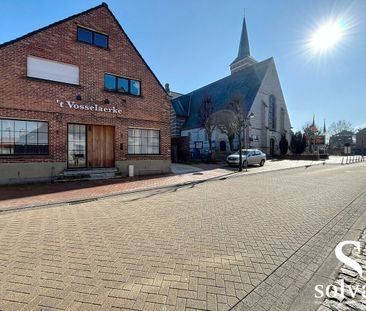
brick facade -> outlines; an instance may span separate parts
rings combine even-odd
[[[115,161],[161,160],[170,162],[170,104],[165,91],[126,35],[115,18],[106,5],[99,6],[8,43],[0,45],[0,118],[9,118],[45,121],[49,121],[49,156],[0,156],[0,163],[37,162],[67,162],[67,123],[110,125],[115,127]],[[78,86],[36,79],[27,77],[27,56],[34,56],[78,66],[80,74],[80,82]],[[160,155],[128,155],[128,127],[154,128],[160,130]],[[134,79],[141,80],[141,97],[108,92],[104,90],[104,73],[109,73]],[[77,25],[90,28],[109,36],[109,47],[105,49],[77,41]],[[57,104],[56,100],[73,101],[77,104],[95,103],[103,107],[116,107],[122,110],[122,114],[74,110],[67,107],[62,108]],[[81,95],[81,101],[76,100],[77,95]],[[104,104],[105,99],[109,99],[109,105]]]

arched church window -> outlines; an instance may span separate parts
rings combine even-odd
[[[270,130],[275,130],[276,128],[276,99],[274,95],[270,95],[269,100],[269,108],[268,121],[268,125]]]

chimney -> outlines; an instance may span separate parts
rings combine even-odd
[[[170,88],[169,83],[166,83],[165,85],[165,89],[168,94],[170,94]]]

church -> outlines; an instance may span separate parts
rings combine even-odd
[[[230,66],[230,75],[209,84],[184,95],[174,93],[172,97],[171,122],[171,137],[184,136],[189,136],[189,147],[191,156],[207,154],[209,147],[208,136],[200,121],[200,108],[205,98],[209,97],[212,102],[213,112],[219,112],[235,97],[241,98],[242,109],[247,115],[251,116],[249,126],[245,129],[243,145],[246,148],[259,148],[268,155],[276,155],[280,153],[279,144],[282,134],[290,141],[291,125],[288,111],[273,57],[259,62],[251,55],[245,17],[244,16],[238,54]],[[238,140],[236,136],[230,145],[228,135],[216,126],[213,132],[211,140],[212,144],[212,149],[216,152],[228,153],[238,149]]]

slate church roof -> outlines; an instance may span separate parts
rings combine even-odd
[[[201,127],[199,123],[199,109],[205,96],[210,96],[212,99],[215,111],[222,109],[232,98],[233,94],[237,94],[238,92],[244,97],[245,111],[249,111],[258,92],[260,86],[263,80],[269,66],[273,62],[273,58],[269,58],[269,59],[256,63],[217,81],[200,88],[187,94],[174,99],[172,102],[173,107],[177,115],[180,116],[187,117],[187,119],[183,126],[182,130],[197,128]]]

